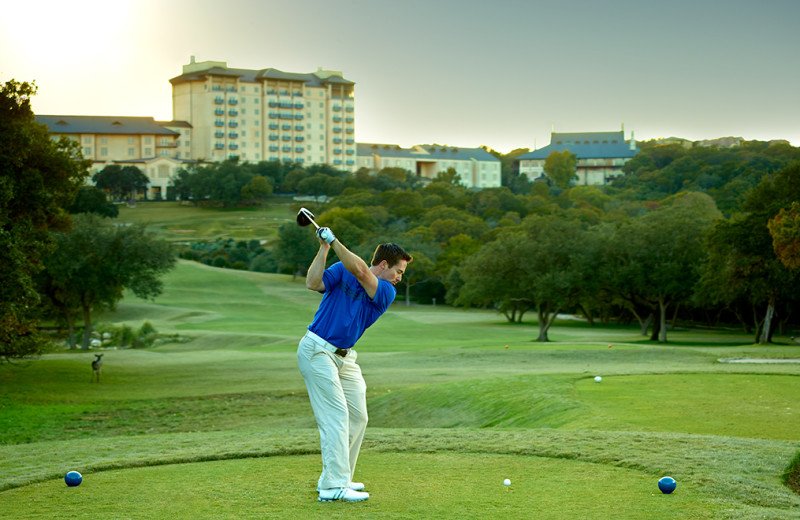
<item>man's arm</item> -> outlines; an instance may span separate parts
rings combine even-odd
[[[331,245],[344,266],[350,273],[354,275],[363,287],[370,298],[374,298],[377,292],[379,283],[378,279],[372,272],[366,262],[357,255],[349,251],[337,238]]]
[[[327,255],[330,247],[324,240],[320,240],[320,248],[308,270],[306,280],[306,285],[308,289],[318,292],[324,291],[325,287],[323,277]]]

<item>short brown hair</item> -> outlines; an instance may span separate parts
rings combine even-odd
[[[412,256],[405,251],[401,246],[393,243],[385,243],[377,246],[370,265],[376,266],[386,259],[389,267],[396,265],[400,260],[404,260],[408,262],[412,262]]]

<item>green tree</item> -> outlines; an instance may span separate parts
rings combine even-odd
[[[768,221],[768,228],[772,238],[773,248],[777,256],[784,265],[791,269],[796,269],[800,268],[800,202],[794,201],[788,210],[782,208],[777,215]]]
[[[23,357],[40,353],[44,342],[37,332],[34,312],[39,300],[34,278],[41,269],[42,259],[53,247],[50,231],[69,228],[70,220],[64,208],[71,204],[79,187],[87,176],[90,163],[83,160],[78,144],[65,138],[53,141],[44,125],[37,124],[29,100],[36,92],[36,85],[9,80],[0,88],[0,131],[3,141],[0,151],[0,267],[0,361]]]
[[[79,214],[74,217],[74,226],[72,231],[55,232],[56,249],[44,260],[45,269],[41,276],[40,289],[52,308],[58,310],[67,323],[70,333],[71,346],[75,348],[74,325],[76,315],[83,316],[84,333],[81,348],[88,349],[92,329],[92,311],[113,308],[121,298],[125,289],[129,289],[139,298],[153,298],[162,292],[161,275],[173,267],[176,260],[171,245],[149,233],[143,225],[116,226],[108,220],[92,214]]]
[[[113,218],[117,218],[119,210],[116,205],[108,201],[105,193],[96,187],[92,186],[83,186],[78,189],[77,195],[73,203],[66,208],[69,213],[94,213],[104,217]]]
[[[669,307],[689,300],[694,286],[700,275],[699,268],[704,261],[706,253],[703,244],[705,234],[711,230],[715,220],[722,218],[711,199],[707,194],[685,192],[663,201],[662,206],[638,218],[626,220],[619,226],[611,247],[610,257],[606,263],[608,267],[606,275],[616,295],[625,302],[632,312],[637,312],[637,308],[646,307],[658,318],[653,327],[652,340],[667,341],[666,315]]]
[[[729,306],[742,301],[751,307],[753,315],[760,316],[753,321],[756,328],[756,343],[771,343],[774,324],[773,317],[782,310],[787,316],[790,311],[786,305],[796,300],[796,295],[800,286],[800,273],[787,268],[776,255],[768,226],[770,220],[779,215],[781,210],[790,210],[792,204],[800,199],[800,161],[773,175],[765,176],[756,188],[749,193],[740,213],[729,221],[721,221],[715,227],[709,241],[710,259],[704,273],[705,277],[700,289],[705,288],[706,299],[715,299]]]
[[[295,280],[298,275],[304,275],[314,258],[319,247],[319,243],[313,230],[306,227],[301,227],[293,222],[282,225],[279,229],[277,247],[273,248],[275,259],[279,272],[291,274]]]
[[[559,187],[565,190],[569,188],[572,180],[576,178],[577,156],[568,150],[551,152],[545,160],[544,171],[547,177]]]
[[[525,267],[526,256],[532,252],[531,244],[519,227],[501,234],[497,240],[487,243],[476,253],[465,260],[461,267],[451,272],[448,279],[447,301],[456,305],[494,308],[503,313],[510,322],[521,322],[524,314],[529,310],[535,307],[536,303],[529,291],[530,284],[529,273]],[[456,276],[462,283],[453,283]]]
[[[300,168],[296,168],[287,173],[281,185],[281,192],[286,193],[298,192],[299,183],[305,178],[311,176],[308,172]]]
[[[268,178],[260,175],[255,175],[242,189],[242,198],[261,204],[263,204],[273,193],[273,187]]]
[[[107,192],[116,200],[122,200],[126,198],[134,201],[137,192],[146,188],[150,181],[138,167],[132,166],[122,166],[114,164],[106,166],[99,172],[94,175],[92,179],[96,187]]]
[[[440,182],[453,185],[462,185],[462,178],[453,167],[448,167],[446,171],[441,171],[437,173],[433,180],[435,182]]]

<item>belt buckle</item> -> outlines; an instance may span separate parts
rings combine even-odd
[[[339,356],[342,357],[346,357],[349,351],[350,350],[337,348],[334,353]]]

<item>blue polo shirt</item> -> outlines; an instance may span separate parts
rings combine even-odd
[[[325,287],[322,300],[313,321],[307,329],[339,348],[346,349],[353,347],[365,330],[375,322],[388,308],[395,299],[396,290],[390,282],[379,279],[378,287],[374,298],[370,299],[365,290],[354,275],[349,272],[341,262],[337,262],[324,271],[323,280]]]

